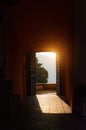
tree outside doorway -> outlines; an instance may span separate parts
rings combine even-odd
[[[36,56],[36,83],[48,83],[48,72],[43,66],[42,68],[42,64],[40,63],[38,63],[38,58]]]

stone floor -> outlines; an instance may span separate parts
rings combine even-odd
[[[42,91],[42,94],[41,91],[39,95],[39,92],[36,96],[39,104],[40,110],[41,108],[42,113],[54,114],[58,114],[57,113],[59,114],[64,113],[71,113],[71,109],[70,106],[69,106],[62,100],[61,99],[61,98],[57,96],[55,91]],[[36,108],[35,106],[34,108]]]
[[[54,91],[50,92],[51,91],[43,91],[36,94],[38,95],[34,96],[27,96],[24,101],[21,110],[17,113],[16,118],[16,129],[19,130],[86,130],[86,117],[76,116],[72,115],[70,106],[69,106],[62,100],[58,97]]]

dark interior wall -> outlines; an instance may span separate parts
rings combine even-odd
[[[85,61],[86,53],[86,12],[85,14],[86,10],[86,2],[84,0],[80,1],[77,0],[73,3],[75,3],[74,10],[74,17],[73,21],[74,25],[73,34],[73,88],[74,98],[74,102],[73,107],[74,105],[73,111],[77,113],[81,112],[80,111],[80,97],[81,99],[80,95],[83,95],[79,93],[82,93],[83,86],[81,84],[85,85],[85,89],[84,92],[85,92],[83,96],[86,97],[86,59]]]
[[[61,64],[61,77],[60,75],[61,79],[61,88],[62,88],[61,92],[61,96],[63,96],[66,102],[71,105],[72,108],[72,86],[73,88],[72,83],[72,74],[71,76],[72,72],[72,46],[67,46],[69,45],[65,46],[61,51],[60,49],[61,55],[60,53],[61,58],[60,56]],[[71,43],[71,42],[72,41],[68,42]]]
[[[32,48],[34,48],[34,46],[38,46],[42,44],[43,43],[38,41],[51,41],[51,44],[47,43],[47,47],[50,47],[55,46],[52,48],[57,48],[58,46],[64,50],[65,47],[69,48],[71,43],[71,35],[72,21],[71,23],[72,17],[72,5],[71,1],[65,0],[67,1],[58,1],[58,2],[54,0],[53,2],[51,1],[44,1],[46,0],[41,1],[37,0],[38,1],[25,0],[21,0],[23,1],[19,1],[17,5],[9,7],[8,8],[7,12],[8,16],[7,21],[8,30],[7,28],[8,36],[8,49],[9,47],[8,56],[8,63],[9,75],[8,73],[9,79],[11,79],[13,81],[14,85],[14,93],[19,93],[22,97],[23,95],[23,72],[22,70],[23,68],[24,56],[27,50],[29,51]],[[52,42],[53,41],[56,43],[52,44]]]
[[[4,31],[3,27],[4,29],[3,24],[0,24],[0,44],[1,42],[0,47],[0,67],[4,66],[3,65],[3,51],[4,53],[3,48],[4,50],[3,43],[3,39],[4,41],[3,34],[4,36],[3,32],[4,34],[3,29]]]
[[[72,52],[72,47],[69,47],[69,51],[68,49],[65,63],[65,96],[67,99],[67,100],[71,107],[72,107],[72,100],[73,102],[72,95],[72,86],[73,88],[72,83],[72,71],[71,73],[72,69],[72,63],[73,65],[72,60],[72,54],[71,56]]]
[[[85,11],[86,13],[86,7],[85,9],[86,5],[86,2],[84,0],[80,1],[78,1],[76,0],[74,11],[75,12],[74,15],[74,35],[73,44],[74,42],[73,47],[74,63],[74,70],[75,74],[74,75],[74,80],[75,78],[74,82],[76,85],[76,86],[81,83],[82,83],[86,84],[85,74],[86,70],[86,62],[85,58],[86,54],[86,16]]]
[[[6,46],[7,48],[6,41],[6,32],[5,34],[6,30],[5,26],[6,27],[5,25],[5,21],[2,19],[1,21],[1,15],[0,18],[0,78],[7,78],[7,71],[6,73],[7,69],[7,54],[6,56],[7,53],[6,48],[7,50]]]

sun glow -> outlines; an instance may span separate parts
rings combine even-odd
[[[48,56],[52,58],[56,58],[56,53],[54,52],[42,52],[39,54],[43,55]]]

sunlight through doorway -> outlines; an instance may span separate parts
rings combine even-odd
[[[48,89],[56,90],[56,53],[54,52],[37,52],[36,55],[36,90],[50,90]]]
[[[36,55],[36,96],[39,103],[39,105],[41,109],[42,113],[55,114],[57,113],[62,114],[71,113],[71,109],[69,105],[60,98],[56,93],[56,87],[59,87],[59,84],[58,83],[60,79],[59,78],[59,74],[56,74],[60,72],[56,70],[58,69],[56,68],[60,69],[59,66],[57,56],[58,58],[58,53],[54,52],[37,52]]]
[[[60,97],[56,95],[54,91],[50,93],[49,91],[49,94],[47,90],[47,93],[43,93],[39,94],[36,95],[40,108],[42,112],[42,113],[53,114],[68,114],[72,112],[71,109],[71,107],[67,104],[65,104],[67,103],[63,101]]]
[[[65,93],[65,86],[64,81],[62,76],[64,76],[62,72],[65,72],[63,71],[62,70],[62,66],[59,55],[57,52],[53,52],[55,53],[55,58],[54,55],[51,55],[51,52],[30,52],[30,54],[29,52],[26,58],[27,58],[26,62],[27,60],[27,72],[26,70],[27,77],[26,75],[27,79],[27,95],[34,96],[36,95],[37,98],[40,106],[44,113],[47,113],[47,109],[49,113],[60,113],[64,113],[63,105],[64,105],[64,109],[66,107],[68,110],[69,112],[68,112],[66,113],[71,113],[70,112],[70,111],[71,110],[67,108],[69,107],[67,104],[66,105],[64,101],[67,101],[65,97],[62,96],[66,96],[61,94]],[[49,63],[50,67],[50,71],[54,72],[54,74],[51,73],[54,78],[50,78],[55,80],[49,80],[49,74],[48,76],[49,71],[47,67],[45,67],[41,61],[39,62],[39,57],[37,57],[37,54],[39,53],[43,53],[39,56],[41,57],[41,58],[40,59],[44,61],[47,61],[45,62],[44,62],[47,66],[47,62]],[[58,96],[58,99],[64,99],[59,101],[62,101],[60,102],[57,101],[54,103],[54,100],[50,98],[51,96],[51,95],[56,97],[57,98]],[[49,56],[52,57],[50,58],[55,60],[50,63],[50,61]],[[39,75],[39,79],[35,79],[37,78],[37,74]],[[48,104],[47,99],[51,99]],[[45,98],[45,100],[42,99],[43,95]],[[55,66],[51,67],[51,66],[55,64]],[[37,73],[37,72],[39,70],[40,73]],[[55,105],[56,103],[57,102],[58,105]],[[47,56],[47,60],[45,60],[46,58]],[[37,68],[38,66],[38,70],[37,71]],[[66,112],[66,110],[65,110],[65,114]],[[43,104],[40,103],[42,102]],[[48,110],[51,109],[50,111]],[[43,80],[42,78],[43,76]],[[57,110],[58,108],[58,112]],[[41,56],[44,56],[42,57]],[[61,74],[63,75],[60,75]],[[38,91],[39,90],[41,91]],[[59,104],[60,103],[60,106]],[[50,104],[52,105],[49,105]],[[53,111],[54,109],[54,112]]]

